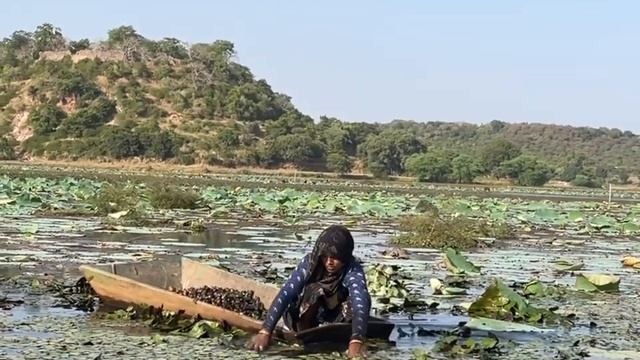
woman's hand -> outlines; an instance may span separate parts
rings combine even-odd
[[[347,355],[350,358],[360,357],[364,357],[365,355],[365,347],[363,343],[359,341],[353,341],[349,343],[349,345]]]
[[[250,343],[250,349],[260,352],[268,349],[268,348],[271,343],[271,334],[266,332],[267,331],[261,331],[255,336],[253,338]]]

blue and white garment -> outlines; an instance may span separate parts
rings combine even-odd
[[[359,339],[363,340],[366,336],[371,303],[370,295],[369,295],[364,272],[361,265],[354,259],[344,266],[345,273],[342,282],[342,286],[348,290],[352,316],[352,339]],[[287,281],[282,287],[270,307],[263,325],[264,330],[272,332],[278,321],[286,311],[288,311],[290,306],[297,306],[299,296],[302,294],[305,285],[304,280],[308,275],[310,263],[309,259],[311,255],[306,255],[300,262]]]

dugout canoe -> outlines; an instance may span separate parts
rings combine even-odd
[[[251,290],[264,304],[267,309],[279,291],[278,287],[260,282],[177,255],[168,255],[155,260],[97,265],[81,265],[80,270],[93,289],[105,303],[142,305],[158,307],[177,312],[183,310],[185,315],[194,316],[198,315],[204,319],[219,321],[244,330],[250,333],[257,333],[261,328],[262,322],[251,317],[210,304],[197,301],[169,290],[193,287],[212,286],[242,290]],[[349,340],[352,324],[332,324],[310,329],[296,333],[283,330],[280,323],[275,332],[276,337],[287,341],[307,344],[317,342]],[[371,316],[366,337],[387,340],[394,328],[394,324]]]

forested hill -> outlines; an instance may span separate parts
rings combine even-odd
[[[541,184],[554,177],[584,185],[599,186],[605,179],[625,182],[629,173],[637,174],[640,167],[640,137],[619,130],[535,124],[511,124],[495,121],[482,125],[436,122],[395,121],[383,124],[355,123],[324,117],[315,120],[298,111],[288,96],[273,90],[266,81],[255,77],[248,68],[237,62],[234,44],[223,40],[206,43],[189,44],[173,38],[148,40],[128,25],[110,30],[103,41],[93,43],[86,39],[69,40],[52,24],[43,24],[32,32],[17,31],[0,41],[0,159],[40,157],[63,159],[122,159],[136,157],[190,164],[205,163],[226,166],[297,167],[346,173],[354,169],[380,176],[403,174],[416,175],[422,180],[467,182],[482,174],[508,178],[525,185]]]

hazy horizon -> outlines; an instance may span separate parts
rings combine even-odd
[[[142,35],[151,39],[173,37],[190,42],[212,42],[218,39],[230,40],[235,44],[239,62],[249,67],[256,77],[266,79],[276,91],[290,95],[295,105],[303,112],[317,118],[324,115],[347,121],[388,122],[397,119],[420,121],[448,121],[480,124],[496,120],[512,123],[535,123],[614,128],[640,133],[640,77],[637,68],[640,51],[632,45],[640,31],[640,26],[634,18],[640,3],[620,1],[613,4],[593,1],[542,1],[527,3],[503,1],[440,3],[355,1],[344,3],[333,1],[319,3],[284,1],[198,2],[142,1],[130,2],[116,0],[108,3],[88,3],[32,1],[5,3],[0,24],[0,36],[5,37],[17,30],[33,31],[40,24],[47,22],[59,27],[69,39],[106,40],[107,31],[121,25],[131,25]]]

